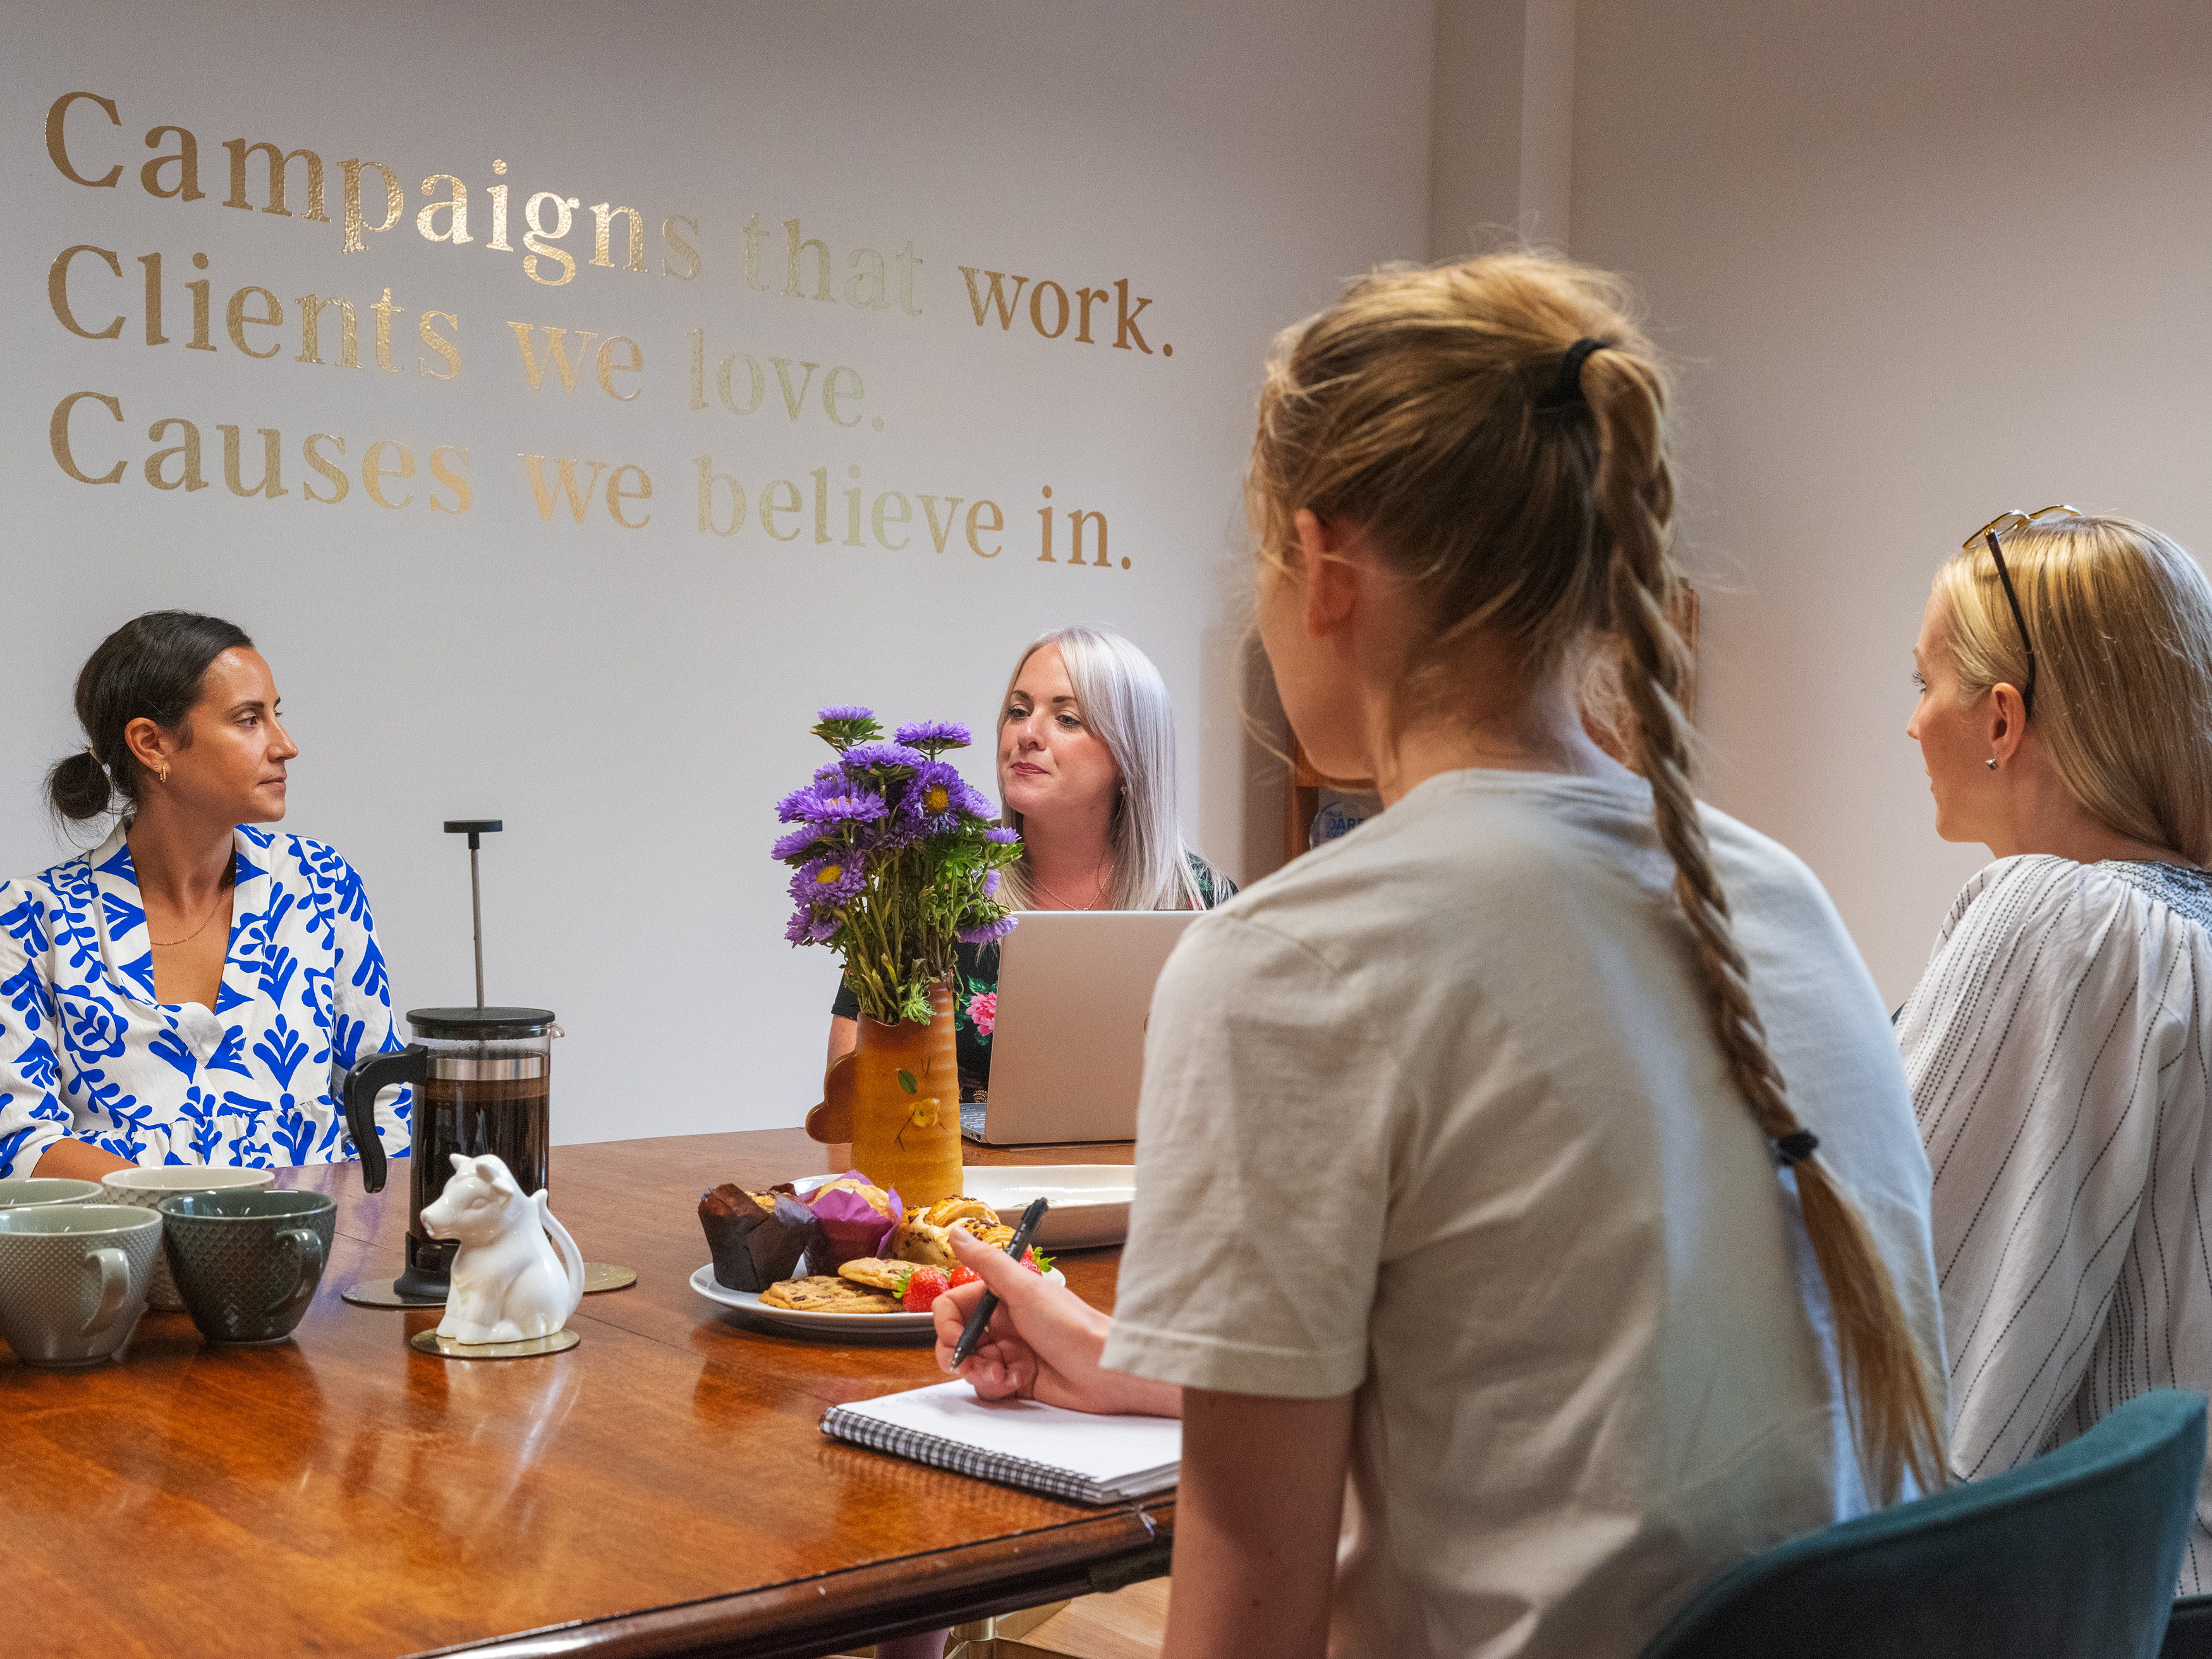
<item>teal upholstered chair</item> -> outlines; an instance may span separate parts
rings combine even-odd
[[[2078,1439],[2014,1471],[1819,1531],[1752,1559],[1699,1593],[1644,1649],[1641,1659],[2158,1659],[2204,1463],[2206,1401],[2200,1395],[2160,1390],[2131,1401]]]

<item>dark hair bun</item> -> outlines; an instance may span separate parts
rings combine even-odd
[[[143,717],[172,733],[185,727],[207,668],[226,650],[252,647],[251,636],[228,621],[188,611],[162,611],[143,614],[107,636],[88,660],[77,678],[73,702],[90,747],[57,763],[47,775],[47,795],[52,810],[64,820],[81,823],[109,812],[119,795],[126,811],[140,799],[142,767],[132,758],[124,733],[131,721]],[[100,756],[106,756],[111,770],[102,769]]]
[[[49,772],[46,787],[52,810],[65,821],[82,822],[98,818],[109,811],[113,793],[106,771],[88,750],[82,750],[58,762]]]

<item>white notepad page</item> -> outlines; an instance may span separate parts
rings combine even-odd
[[[1111,1487],[1180,1463],[1181,1420],[1146,1416],[1089,1414],[1025,1400],[981,1401],[966,1380],[955,1381],[845,1406],[842,1412],[876,1419],[893,1426],[1069,1471]]]

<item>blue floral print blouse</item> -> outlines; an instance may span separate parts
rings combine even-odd
[[[30,1175],[48,1146],[67,1133],[143,1164],[173,1164],[266,1167],[338,1162],[356,1157],[333,1084],[359,1055],[400,1048],[371,913],[358,875],[331,847],[242,825],[234,831],[233,923],[216,1007],[157,1002],[149,936],[123,824],[98,848],[33,877],[0,884],[0,1176]],[[378,1132],[391,1156],[407,1150],[411,1099],[407,1090],[387,1091],[377,1107]]]

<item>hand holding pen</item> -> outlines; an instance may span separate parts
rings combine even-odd
[[[956,1370],[969,1358],[1000,1301],[998,1294],[987,1279],[985,1291],[967,1322],[952,1355],[951,1368]],[[1031,1239],[1048,1208],[1048,1200],[1041,1194],[1026,1207],[1005,1255],[1018,1265],[1030,1248]]]
[[[984,1400],[1022,1397],[1091,1413],[1180,1415],[1180,1389],[1102,1368],[1099,1360],[1113,1321],[1063,1285],[1051,1283],[955,1226],[949,1236],[958,1261],[977,1273],[981,1282],[963,1285],[939,1297],[934,1306],[938,1363],[946,1371],[957,1370]],[[957,1366],[952,1358],[986,1292],[995,1292],[996,1306],[965,1362]]]

